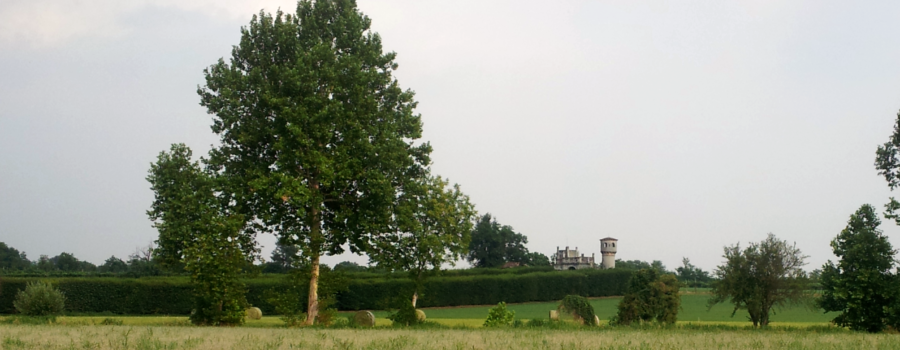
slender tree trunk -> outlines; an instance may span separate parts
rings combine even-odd
[[[314,205],[311,211],[311,215],[312,223],[310,232],[311,258],[311,267],[310,284],[308,300],[308,307],[307,318],[303,325],[314,325],[318,310],[318,285],[320,261],[320,251],[319,246],[321,238],[321,234],[322,224],[320,218],[319,205]],[[318,193],[319,184],[314,180],[311,185],[314,193]]]
[[[416,292],[415,291],[412,297],[412,305],[415,309],[417,301],[418,297],[418,293]]]
[[[311,271],[311,275],[309,291],[307,318],[303,325],[313,325],[318,312],[318,294],[317,296],[318,285],[320,258],[319,254],[318,253],[312,258]]]

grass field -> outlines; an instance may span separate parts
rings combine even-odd
[[[868,334],[837,330],[771,330],[723,329],[661,329],[647,330],[606,327],[556,330],[540,329],[468,329],[318,329],[182,327],[122,326],[50,326],[0,325],[0,349],[198,349],[413,349],[683,349],[900,349],[900,336],[889,334]]]
[[[236,328],[191,327],[186,316],[63,316],[51,325],[10,324],[13,318],[0,316],[0,349],[571,349],[761,349],[765,348],[798,349],[900,349],[900,336],[893,334],[863,334],[827,326],[833,315],[801,308],[779,310],[772,318],[772,327],[765,330],[752,330],[744,312],[740,312],[732,318],[730,305],[719,305],[707,311],[708,294],[683,294],[678,325],[651,329],[612,327],[605,326],[590,328],[565,323],[556,328],[514,328],[498,330],[480,328],[491,306],[480,306],[424,309],[430,321],[454,328],[404,329],[391,328],[385,311],[376,312],[376,329],[335,329],[313,328],[285,329],[278,316],[267,316],[260,320],[248,320],[245,326]],[[548,319],[548,311],[556,308],[556,302],[509,304],[509,309],[516,311],[516,319]],[[590,300],[603,323],[614,314],[620,298],[602,298]],[[121,325],[101,325],[108,318]]]

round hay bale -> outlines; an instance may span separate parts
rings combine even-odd
[[[419,322],[422,322],[426,320],[426,316],[424,312],[425,311],[419,310],[421,309],[416,309],[416,317]]]
[[[549,317],[551,321],[559,321],[559,312],[556,310],[550,310],[549,313]]]
[[[600,320],[598,316],[596,314],[594,317],[594,324],[595,326],[599,326],[600,324]]]
[[[370,327],[375,327],[375,318],[374,314],[369,311],[360,311],[355,314],[353,318],[354,322],[357,326]]]
[[[262,311],[257,307],[252,307],[245,310],[245,314],[246,318],[254,320],[260,320],[262,317]]]

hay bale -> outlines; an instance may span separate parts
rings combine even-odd
[[[421,309],[416,309],[416,317],[419,322],[422,322],[426,320],[426,316],[424,312],[425,311],[419,310]]]
[[[369,311],[360,311],[354,314],[353,320],[356,326],[370,327],[375,327],[375,318],[374,314]]]
[[[252,307],[245,310],[245,314],[246,318],[254,320],[260,320],[262,317],[262,311],[257,307]]]
[[[599,326],[600,324],[600,320],[598,316],[596,314],[594,317],[594,324],[595,326]]]
[[[559,314],[558,310],[550,310],[549,315],[550,320],[553,321],[559,321]]]

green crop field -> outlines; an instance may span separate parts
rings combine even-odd
[[[683,294],[682,299],[682,308],[678,316],[679,321],[704,322],[748,322],[748,315],[746,311],[741,310],[732,317],[732,305],[719,304],[707,311],[708,294]],[[777,311],[771,318],[773,324],[784,323],[818,323],[823,324],[829,322],[835,315],[812,310],[802,307],[793,307]],[[441,320],[476,319],[484,321],[491,306],[467,306],[469,307],[437,308],[424,309],[429,319]],[[557,302],[510,304],[507,309],[515,311],[517,319],[548,318],[549,311],[557,308]],[[591,301],[596,313],[601,320],[607,320],[616,313],[616,307],[622,297],[592,299]],[[389,313],[383,312],[375,312],[376,317],[385,318]]]

